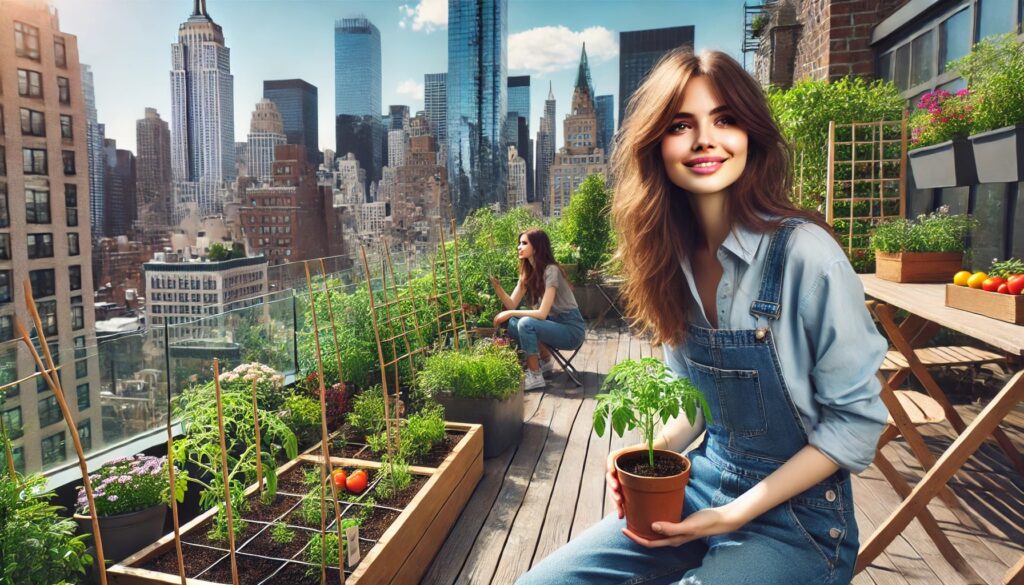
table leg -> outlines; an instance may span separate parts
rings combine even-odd
[[[932,468],[913,489],[910,495],[876,530],[860,550],[855,571],[859,572],[876,558],[906,527],[926,506],[970,456],[978,449],[985,439],[999,424],[1024,398],[1024,371],[1017,372],[997,395],[943,454]],[[1014,572],[1019,575],[1024,568],[1019,561],[1006,577],[1015,579]]]

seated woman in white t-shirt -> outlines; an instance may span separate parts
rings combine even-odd
[[[493,320],[495,328],[508,321],[510,334],[517,342],[527,357],[526,390],[545,387],[543,373],[551,370],[549,347],[571,351],[582,345],[585,335],[585,324],[570,286],[563,270],[554,259],[549,237],[543,230],[532,229],[519,234],[518,256],[520,261],[519,279],[511,295],[507,294],[497,279],[491,275],[490,281],[506,310],[500,312]],[[521,310],[517,308],[525,295],[534,309]]]

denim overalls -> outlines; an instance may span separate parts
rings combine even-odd
[[[646,549],[620,534],[626,522],[611,515],[545,559],[519,580],[520,584],[591,583],[625,584],[642,583],[668,583],[734,585],[800,585],[849,583],[859,547],[849,472],[841,469],[824,481],[758,517],[736,531],[675,547]],[[770,326],[781,313],[780,301],[787,243],[794,227],[805,220],[790,218],[772,235],[758,298],[751,306],[751,314],[757,318],[757,330],[715,330],[689,325],[682,351],[690,379],[706,396],[713,420],[707,423],[704,442],[688,454],[692,465],[683,514],[727,504],[757,484],[808,444],[807,431],[785,385]]]

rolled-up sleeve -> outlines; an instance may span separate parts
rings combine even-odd
[[[814,399],[821,409],[817,424],[809,432],[809,442],[838,465],[853,472],[860,472],[873,462],[878,439],[889,415],[880,397],[881,384],[876,375],[888,348],[887,342],[878,332],[865,306],[863,286],[847,260],[843,259],[833,262],[824,269],[812,287],[801,300],[799,314],[811,351],[810,373]]]
[[[664,357],[664,361],[669,370],[678,378],[683,379],[690,379],[683,355],[683,346],[681,345],[674,347],[665,343],[662,347]]]

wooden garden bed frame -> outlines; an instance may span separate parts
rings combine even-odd
[[[352,572],[346,576],[346,584],[369,585],[418,582],[441,546],[483,475],[483,428],[479,425],[448,422],[446,429],[466,433],[437,468],[410,466],[413,475],[430,476],[428,480]],[[110,585],[181,585],[179,575],[138,568],[151,560],[173,550],[174,538],[173,532],[107,570]],[[331,457],[335,466],[378,469],[381,463],[356,459]],[[278,468],[279,477],[298,465],[305,463],[319,464],[322,459],[307,452]],[[181,527],[182,538],[217,513],[214,507]],[[196,578],[188,578],[188,585],[216,585],[212,582]],[[257,489],[255,483],[246,490],[246,496],[253,494]]]

